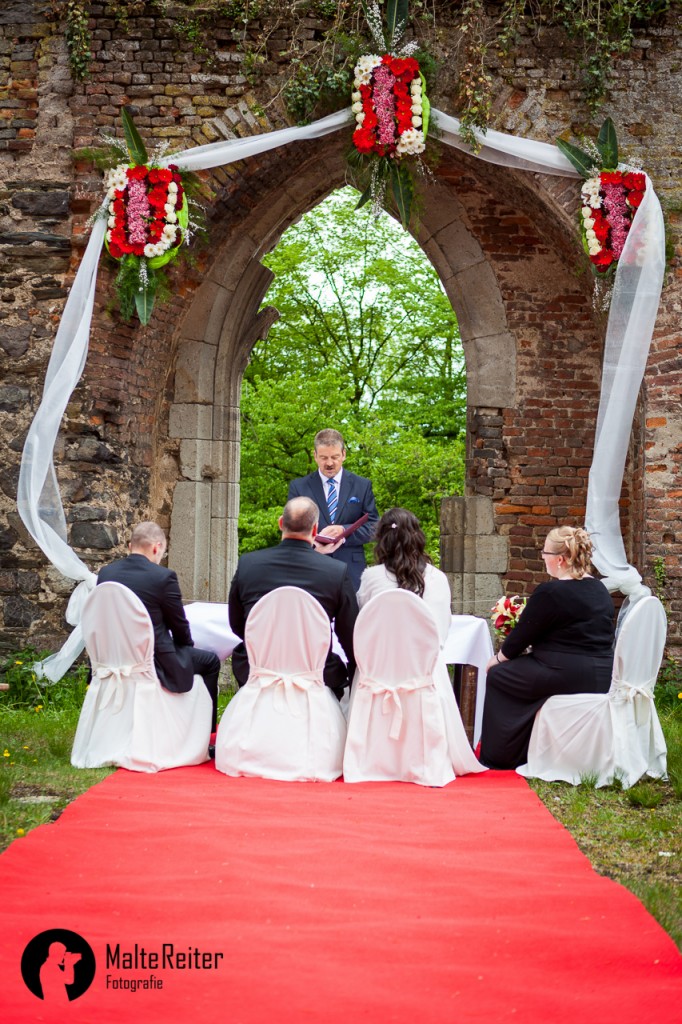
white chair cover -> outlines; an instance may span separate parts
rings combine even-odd
[[[230,776],[249,776],[288,781],[333,781],[341,776],[346,723],[337,698],[324,683],[323,672],[331,641],[331,626],[325,611],[316,599],[299,588],[286,586],[272,591],[257,602],[247,618],[245,638],[250,667],[249,679],[231,700],[220,722],[216,739],[216,768]]]
[[[666,746],[653,698],[654,689],[664,650],[667,627],[665,612],[658,598],[651,596],[640,599],[629,611],[617,638],[611,687],[607,694],[558,695],[550,698],[537,713],[531,737],[527,764],[516,769],[520,775],[551,781],[567,781],[577,786],[585,777],[596,777],[596,787],[606,786],[619,778],[624,789],[631,787],[645,774],[655,778],[666,778]]]
[[[440,653],[438,630],[432,614],[421,598],[404,590],[395,590],[378,594],[365,605],[359,614],[354,633],[354,646],[357,668],[350,704],[348,731],[343,767],[345,782],[397,780],[429,786],[443,786],[455,778],[448,747],[444,708],[433,677]]]
[[[82,620],[84,640],[91,661],[92,679],[83,704],[74,740],[71,762],[75,767],[87,768],[114,765],[136,771],[148,772],[201,763],[208,759],[212,709],[211,700],[200,676],[195,675],[192,690],[186,693],[172,693],[162,688],[154,668],[154,634],[149,614],[140,599],[128,588],[115,582],[105,582],[96,587],[85,603]]]

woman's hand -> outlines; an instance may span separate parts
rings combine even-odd
[[[493,667],[499,664],[501,664],[509,660],[509,659],[504,656],[500,651],[489,660],[486,666],[486,673]]]

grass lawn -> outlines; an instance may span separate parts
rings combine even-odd
[[[682,699],[677,697],[682,685],[677,677],[657,687],[657,701],[668,748],[669,781],[643,780],[627,792],[616,786],[596,790],[587,784],[576,787],[561,783],[530,782],[553,815],[570,831],[597,871],[625,885],[637,896],[682,949]],[[0,694],[0,851],[35,827],[56,819],[68,802],[111,773],[112,769],[75,770],[70,764],[70,751],[86,684],[83,666],[56,685],[41,690],[30,672],[30,655],[5,670],[11,689]],[[229,689],[221,693],[219,715],[230,698]]]

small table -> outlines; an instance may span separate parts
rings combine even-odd
[[[446,664],[473,666],[477,669],[477,683],[473,739],[474,748],[480,740],[486,679],[486,666],[494,652],[487,619],[469,615],[453,615],[448,635],[442,651]]]

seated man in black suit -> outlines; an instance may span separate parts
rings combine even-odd
[[[366,513],[369,517],[367,522],[346,539],[346,544],[322,546],[318,548],[322,553],[346,564],[355,592],[359,589],[361,576],[366,564],[363,545],[371,541],[379,518],[370,481],[342,468],[347,455],[342,433],[332,429],[326,429],[318,432],[314,440],[314,457],[318,470],[304,477],[295,479],[290,483],[288,497],[307,496],[315,502],[319,510],[320,533],[332,537],[340,535],[346,527],[354,523]]]
[[[324,680],[340,700],[345,686],[352,682],[354,667],[352,637],[358,610],[355,594],[345,564],[324,557],[314,549],[313,542],[317,532],[318,510],[313,499],[301,497],[287,502],[279,522],[283,540],[277,546],[247,553],[241,556],[231,584],[229,599],[229,620],[231,628],[243,641],[246,621],[251,610],[261,597],[282,586],[295,586],[311,594],[322,605],[330,620],[334,620],[336,635],[348,659],[348,665],[330,649],[324,669]],[[242,641],[234,650],[232,656],[232,670],[240,687],[248,681],[249,665],[245,646]]]
[[[216,729],[217,695],[220,662],[215,653],[195,648],[184,609],[176,572],[159,565],[166,551],[166,539],[162,529],[154,522],[143,522],[134,527],[129,545],[130,555],[103,567],[99,572],[97,582],[116,582],[126,586],[139,597],[150,615],[154,632],[154,664],[161,686],[172,692],[186,692],[192,689],[194,674],[201,674],[213,703],[212,732]]]

